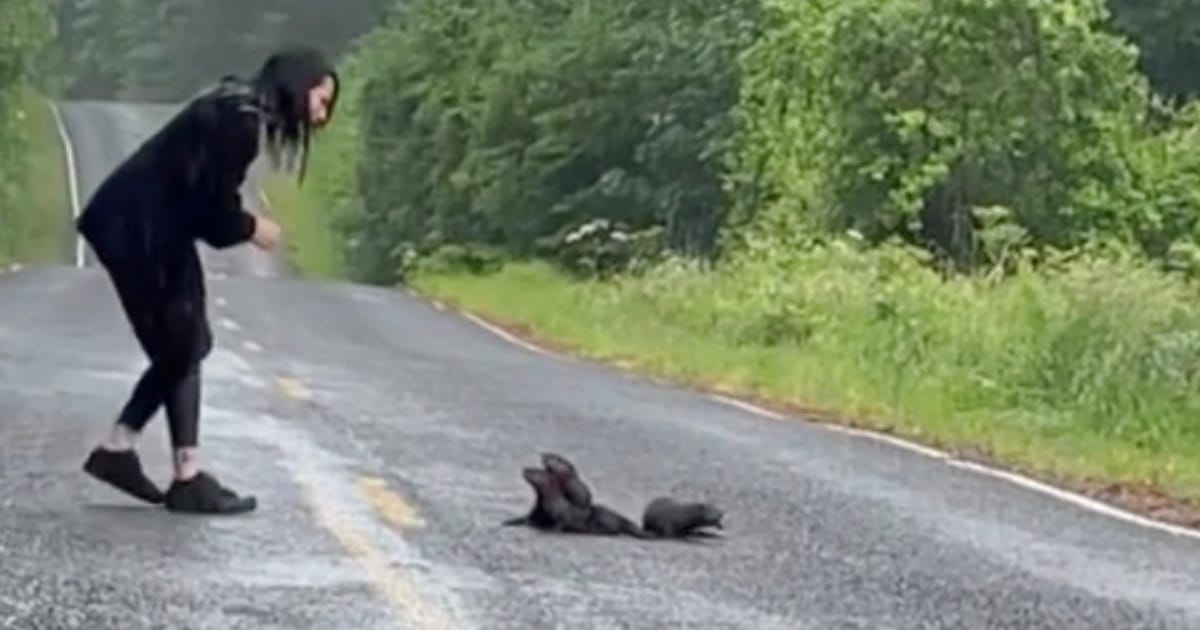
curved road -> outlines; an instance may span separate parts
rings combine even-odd
[[[143,508],[84,477],[78,468],[90,445],[103,434],[143,364],[104,277],[94,269],[35,267],[0,276],[0,628],[331,628],[648,629],[1119,629],[1200,628],[1200,541],[1126,523],[908,450],[799,423],[768,421],[706,397],[653,385],[603,367],[535,354],[398,291],[291,280],[274,262],[248,249],[205,254],[218,275],[210,280],[218,347],[206,365],[204,454],[218,476],[260,497],[260,511],[246,517],[196,519]],[[725,541],[707,545],[542,535],[496,523],[527,508],[531,495],[517,473],[546,448],[574,457],[601,500],[636,516],[647,499],[664,492],[714,500],[729,511]],[[75,147],[83,195],[165,115],[163,109],[76,102],[62,108]],[[170,472],[161,415],[140,449],[156,477],[166,483]]]

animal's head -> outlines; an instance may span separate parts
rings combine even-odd
[[[550,473],[559,477],[572,477],[577,475],[576,470],[573,464],[563,456],[555,453],[543,453],[541,457],[543,468]]]
[[[542,468],[527,467],[522,469],[522,477],[534,490],[540,494],[552,488],[554,481],[550,473]]]
[[[723,510],[712,504],[706,503],[700,503],[695,506],[697,510],[697,520],[700,526],[707,526],[719,529],[723,529],[722,521],[724,514]]]

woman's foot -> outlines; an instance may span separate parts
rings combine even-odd
[[[199,472],[187,480],[176,478],[166,492],[165,505],[169,511],[181,513],[204,514],[238,514],[253,511],[257,505],[255,496],[239,496],[231,490],[223,486],[209,473]]]
[[[137,453],[131,449],[112,450],[103,446],[97,446],[92,451],[83,466],[85,472],[95,478],[133,497],[152,504],[162,504],[165,500],[165,495],[144,473]]]

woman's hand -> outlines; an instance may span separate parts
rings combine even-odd
[[[269,250],[273,248],[278,244],[281,234],[281,228],[276,222],[265,216],[257,215],[255,229],[252,239],[253,243],[261,249],[265,250]]]

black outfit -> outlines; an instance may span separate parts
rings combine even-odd
[[[118,422],[140,432],[161,405],[165,408],[172,445],[177,448],[197,446],[201,388],[200,364],[212,350],[213,338],[206,312],[206,287],[195,240],[199,238],[220,249],[248,242],[255,230],[255,216],[244,211],[238,189],[258,151],[260,126],[270,114],[262,105],[253,84],[228,76],[215,87],[196,97],[113,171],[92,196],[76,224],[108,274],[136,338],[150,362],[120,414]],[[205,473],[186,483],[176,482],[164,497],[143,474],[133,451],[118,453],[97,448],[84,466],[90,473],[146,501],[167,503],[168,508],[196,511],[229,511],[254,499],[239,499]]]

